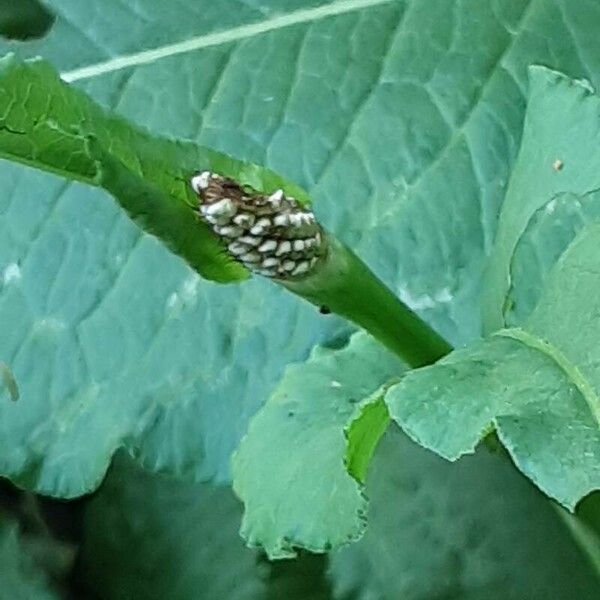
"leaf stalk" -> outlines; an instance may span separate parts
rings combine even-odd
[[[311,273],[299,280],[281,280],[281,285],[319,307],[324,307],[360,326],[414,368],[431,364],[452,351],[452,346],[395,296],[351,250],[326,231],[327,253]]]

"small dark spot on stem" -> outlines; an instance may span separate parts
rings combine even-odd
[[[329,307],[323,305],[319,307],[319,312],[324,315],[327,315],[331,313],[331,311]]]

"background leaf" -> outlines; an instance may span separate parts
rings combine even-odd
[[[443,597],[477,600],[484,597],[492,600],[595,599],[600,591],[596,577],[550,504],[507,461],[483,451],[452,465],[414,444],[394,426],[385,435],[379,447],[368,480],[370,526],[362,540],[328,556],[303,555],[297,559],[268,564],[258,553],[245,548],[237,533],[241,508],[228,489],[205,484],[193,485],[141,471],[129,460],[117,460],[107,479],[86,510],[83,525],[85,544],[78,564],[77,579],[100,598],[109,600],[131,597],[141,600],[161,597],[260,599],[300,598],[310,600],[366,600],[370,598],[405,598],[409,600]]]
[[[323,600],[329,597],[329,585],[324,575],[324,557],[305,556],[299,561],[271,565],[257,552],[248,551],[239,537],[238,530],[241,508],[229,488],[200,484],[194,485],[147,473],[121,455],[111,470],[100,491],[86,510],[84,521],[85,541],[79,563],[78,577],[87,589],[103,599],[134,598],[138,599],[161,598],[176,600],[225,598],[235,600],[264,600],[281,598]]]
[[[563,600],[596,598],[600,592],[596,576],[568,533],[556,511],[537,490],[504,459],[484,449],[455,463],[449,463],[415,444],[392,425],[379,445],[366,482],[369,497],[369,526],[362,540],[332,555],[330,570],[334,598],[361,600],[376,598],[415,600],[435,598],[450,598],[464,600],[542,600],[548,598]]]
[[[600,18],[596,5],[587,1],[503,0],[492,5],[474,0],[419,2],[256,2],[251,6],[185,1],[177,12],[157,0],[137,2],[135,12],[119,3],[63,0],[46,3],[58,18],[45,40],[2,46],[25,57],[42,53],[62,72],[119,58],[108,71],[95,70],[76,83],[97,101],[158,134],[187,138],[243,159],[265,164],[309,189],[320,219],[363,257],[396,292],[455,344],[475,338],[480,332],[478,312],[483,257],[491,246],[498,211],[520,139],[528,64],[541,63],[599,82],[600,48],[592,43]],[[136,448],[144,465],[203,478],[228,479],[228,461],[251,416],[271,392],[285,365],[304,358],[313,344],[339,335],[339,321],[322,316],[264,281],[253,281],[242,288],[221,288],[200,280],[161,247],[134,228],[104,192],[4,164],[0,202],[0,309],[0,357],[15,373],[29,417],[3,404],[1,418],[15,433],[3,455],[10,457],[1,469],[13,479],[49,493],[73,495],[90,489],[99,480],[114,449],[125,442]],[[167,44],[194,40],[188,51],[173,55]],[[235,27],[261,23],[244,37]],[[159,48],[141,64],[136,52]],[[67,365],[58,356],[73,357]]]
[[[55,600],[60,597],[50,589],[44,575],[27,554],[19,539],[17,526],[0,517],[0,580],[2,584],[0,591],[0,599],[5,600]]]
[[[0,36],[10,39],[17,40],[24,40],[41,37],[49,30],[53,23],[55,17],[37,0],[0,0]]]

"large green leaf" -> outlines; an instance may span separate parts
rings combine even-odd
[[[318,337],[336,324],[309,307],[286,301],[283,289],[265,294],[262,282],[253,280],[240,289],[207,284],[155,240],[141,234],[98,192],[91,195],[79,185],[66,187],[59,181],[15,169],[7,183],[30,209],[19,208],[5,196],[1,199],[4,216],[0,252],[6,259],[0,304],[4,333],[0,338],[0,355],[18,382],[20,400],[0,403],[0,421],[8,425],[0,435],[2,471],[14,479],[49,493],[70,496],[90,490],[102,477],[114,450],[125,443],[150,468],[173,471],[198,479],[209,477],[228,478],[229,457],[249,418],[291,357],[301,357]],[[89,211],[81,212],[82,193],[91,204]]]
[[[213,600],[219,598],[235,600],[276,600],[280,598],[322,600],[329,597],[323,558],[306,556],[298,561],[271,566],[259,553],[247,550],[238,534],[241,507],[228,488],[201,484],[190,484],[142,471],[131,462],[121,457],[112,468],[104,484],[84,513],[84,541],[77,576],[95,596],[108,600],[134,599],[143,600],[163,598],[171,600]]]
[[[584,40],[593,39],[600,19],[593,2],[502,0],[492,5],[478,0],[411,2],[264,0],[231,8],[230,2],[179,2],[177,10],[158,0],[137,1],[134,11],[117,1],[48,1],[58,18],[48,37],[35,43],[3,45],[25,57],[41,53],[99,102],[156,133],[191,139],[241,158],[267,165],[309,189],[320,218],[363,257],[396,292],[453,342],[467,341],[480,333],[477,311],[483,256],[492,243],[496,216],[520,138],[527,66],[538,61],[599,83],[600,49]],[[145,465],[206,477],[228,478],[228,457],[244,431],[249,417],[265,399],[287,363],[304,358],[314,342],[331,337],[339,325],[265,282],[253,281],[238,288],[221,288],[200,280],[149,237],[141,236],[103,191],[3,165],[0,217],[0,308],[0,359],[12,369],[22,394],[18,403],[0,408],[2,421],[11,433],[3,450],[2,472],[49,493],[72,495],[88,490],[99,480],[114,449],[124,443],[137,448]],[[97,65],[78,75],[72,70]]]
[[[484,449],[455,463],[450,463],[419,447],[393,427],[385,435],[378,448],[367,479],[367,492],[369,496],[369,526],[362,540],[330,556],[330,571],[334,597],[359,600],[384,599],[422,600],[427,599],[484,600],[592,600],[600,595],[598,579],[568,533],[556,511],[544,497],[502,457],[493,455]]]
[[[600,485],[598,463],[600,440],[596,419],[576,385],[554,360],[531,344],[528,335],[518,341],[499,337],[454,353],[435,367],[418,372],[400,385],[391,389],[386,399],[391,415],[415,441],[450,460],[472,452],[486,433],[495,428],[517,464],[542,490],[572,509],[581,497]]]
[[[455,352],[434,366],[409,374],[399,385],[391,388],[386,398],[392,416],[416,440],[451,460],[474,449],[483,434],[494,427],[518,466],[547,493],[571,509],[587,493],[600,488],[600,381],[598,340],[600,335],[598,316],[600,312],[598,259],[600,243],[600,225],[596,222],[600,134],[600,98],[592,94],[589,86],[540,67],[532,69],[531,95],[523,144],[503,214],[495,253],[491,262],[488,313],[490,328],[504,321],[504,311],[512,311],[510,318],[522,323],[516,328],[499,330],[493,337]],[[513,268],[523,282],[530,270],[534,282],[544,283],[543,292],[529,285],[512,289],[512,302],[506,302]],[[534,254],[540,260],[524,262]]]
[[[242,534],[251,546],[262,546],[271,558],[295,556],[295,546],[322,552],[357,539],[362,535],[365,525],[366,501],[361,484],[349,475],[345,465],[346,445],[344,430],[366,408],[384,394],[377,388],[391,377],[402,373],[403,367],[399,360],[363,332],[353,336],[348,346],[341,350],[315,349],[307,362],[289,367],[277,388],[265,405],[252,420],[233,461],[234,489],[245,505]],[[351,436],[353,455],[370,453],[382,432],[381,427],[376,427],[370,432]],[[375,440],[364,441],[370,433],[375,435]],[[384,425],[388,422],[384,407]]]

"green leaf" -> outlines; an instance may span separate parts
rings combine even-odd
[[[308,0],[263,0],[235,11],[220,9],[219,1],[199,10],[196,2],[185,0],[177,12],[159,2],[143,14],[143,28],[138,16],[116,0],[104,3],[97,10],[116,17],[100,28],[77,0],[56,0],[47,3],[60,15],[45,45],[29,44],[19,49],[25,56],[42,53],[66,74],[81,66],[105,66],[82,73],[76,79],[97,99],[118,108],[119,113],[169,135],[190,137],[235,156],[266,164],[310,189],[323,219],[414,307],[418,308],[440,332],[453,341],[470,340],[480,332],[477,311],[483,258],[493,239],[496,217],[520,139],[528,65],[539,61],[600,82],[595,70],[600,51],[590,44],[583,58],[577,47],[593,33],[599,18],[592,4],[561,3],[562,19],[554,6],[535,0],[504,0],[493,6],[472,0],[456,6],[437,0],[425,11],[419,2],[357,0],[328,3]],[[322,55],[335,57],[325,65]]]
[[[430,368],[411,373],[389,392],[386,398],[391,415],[416,441],[452,460],[474,449],[484,434],[494,427],[518,467],[548,494],[572,510],[585,494],[600,488],[600,374],[598,370],[599,304],[597,293],[600,277],[597,267],[600,232],[596,186],[600,186],[596,165],[600,164],[599,99],[588,86],[542,67],[531,69],[531,92],[522,147],[502,214],[499,234],[489,273],[488,324],[492,328],[506,319],[519,325],[457,351]]]
[[[383,400],[385,388],[381,389],[373,394],[371,398],[378,398],[374,401],[370,400],[362,404],[358,416],[346,426],[347,443],[346,458],[346,466],[349,474],[361,483],[365,482],[368,467],[380,439],[388,427],[390,420],[386,405]]]
[[[52,0],[44,3],[58,16],[49,34],[40,41],[0,44],[2,51],[14,50],[20,57],[43,56],[98,103],[157,134],[188,140],[274,169],[310,190],[319,218],[357,252],[395,292],[454,344],[471,340],[480,333],[479,304],[483,258],[491,246],[498,211],[520,140],[528,65],[539,62],[600,83],[600,47],[585,42],[595,37],[600,21],[594,2],[501,0],[493,5],[475,0],[460,2],[376,1],[255,0],[232,8],[226,0],[204,3],[182,0],[177,9],[159,0],[130,5],[119,1]],[[104,191],[3,163],[0,172],[0,315],[0,358],[15,376],[21,395],[19,403],[0,402],[0,418],[9,432],[0,437],[0,471],[23,484],[53,494],[79,495],[97,485],[115,448],[127,445],[147,467],[178,472],[197,479],[227,480],[229,459],[251,416],[270,393],[286,364],[304,359],[313,344],[339,335],[342,326],[265,282],[252,279],[240,289],[203,282],[155,242],[137,230]]]
[[[392,390],[386,400],[393,416],[417,441],[451,459],[473,450],[485,432],[494,427],[520,469],[547,493],[571,509],[585,494],[600,487],[600,403],[598,399],[599,374],[595,365],[597,350],[597,291],[600,280],[596,267],[600,230],[597,224],[599,178],[594,165],[600,164],[598,125],[600,99],[591,93],[589,86],[542,67],[531,68],[530,96],[523,143],[500,221],[500,227],[489,273],[488,324],[491,330],[507,321],[520,327],[499,331],[495,337],[457,351],[432,368],[413,373]]]
[[[452,460],[465,453],[472,452],[484,433],[493,426],[518,467],[545,492],[570,509],[587,493],[600,487],[600,380],[598,340],[600,336],[600,298],[597,293],[600,283],[600,273],[597,266],[600,241],[600,223],[584,228],[561,257],[550,274],[537,307],[521,327],[501,330],[493,337],[457,350],[433,366],[411,372],[385,395],[390,415],[419,443]]]
[[[0,64],[0,112],[0,155],[91,184],[99,184],[112,194],[139,225],[159,238],[200,273],[221,281],[243,278],[245,271],[226,250],[223,243],[198,216],[196,195],[191,189],[190,181],[195,170],[213,171],[266,194],[282,189],[301,203],[308,204],[308,198],[301,189],[263,168],[241,162],[189,143],[178,143],[151,137],[130,126],[122,119],[110,116],[83,94],[65,85],[46,64],[38,61],[22,63],[9,54]],[[286,282],[286,286],[318,306],[327,305],[334,312],[362,325],[413,365],[427,364],[448,352],[450,347],[416,317],[345,247],[323,231],[327,253],[313,277]],[[407,340],[398,348],[398,335]],[[397,320],[396,328],[388,325]],[[19,98],[27,98],[23,106]]]
[[[390,427],[378,447],[366,481],[369,501],[369,526],[359,542],[330,555],[330,573],[334,598],[365,600],[373,598],[401,598],[405,600],[448,598],[464,600],[502,600],[511,599],[594,600],[600,593],[600,586],[596,575],[574,542],[554,507],[502,457],[483,449],[455,463],[449,463],[413,443],[395,427]]]
[[[322,558],[306,556],[292,563],[270,566],[258,553],[248,551],[238,534],[241,507],[228,488],[199,484],[194,485],[142,471],[129,460],[119,457],[99,491],[85,511],[83,528],[84,540],[77,576],[90,592],[106,600],[129,598],[139,599],[164,598],[171,600],[209,599],[264,600],[281,598],[323,600],[329,597]]]
[[[562,74],[543,67],[531,67],[529,99],[522,144],[500,219],[495,244],[488,271],[484,308],[487,331],[494,331],[508,323],[515,324],[523,320],[536,305],[548,271],[585,223],[597,219],[600,176],[597,166],[600,162],[600,136],[598,132],[600,101],[586,82],[572,80]]]
[[[247,433],[233,459],[234,489],[245,505],[242,534],[250,546],[262,546],[272,559],[295,556],[295,546],[321,553],[359,538],[364,531],[366,502],[361,485],[349,474],[345,466],[346,448],[344,428],[365,410],[364,406],[376,401],[382,395],[376,393],[382,382],[403,371],[401,362],[363,332],[352,337],[348,346],[341,350],[315,349],[307,362],[289,367],[280,383],[266,404],[251,421]],[[379,413],[374,422],[376,429],[367,436],[362,424],[362,436],[357,436],[356,427],[351,427],[350,440],[352,448],[350,454],[352,467],[362,475],[367,459],[382,431],[381,408],[366,411],[369,418]]]
[[[8,600],[58,600],[58,595],[51,591],[44,575],[34,564],[30,557],[26,554],[25,549],[18,537],[17,527],[0,517],[0,579],[1,585],[0,598]]]

